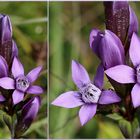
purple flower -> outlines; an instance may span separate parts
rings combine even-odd
[[[119,38],[112,32],[108,30],[106,30],[103,32],[101,32],[101,31],[97,29],[93,29],[91,33],[90,34],[90,46],[97,56],[100,58],[103,65],[105,69],[107,69],[116,65],[124,64],[124,58],[125,58],[123,45],[122,44]]]
[[[79,90],[77,91],[69,91],[62,94],[53,101],[52,104],[58,106],[68,108],[74,108],[80,106],[82,106],[79,112],[79,115],[82,126],[83,125],[89,121],[96,113],[98,104],[102,104],[102,105],[114,103],[118,102],[121,100],[120,97],[117,96],[116,93],[111,90],[103,90],[103,86],[104,70],[101,64],[100,67],[99,65],[97,72],[96,77],[95,75],[94,81],[90,81],[89,75],[83,66],[77,62],[73,60],[72,63],[72,77],[74,82],[77,86]]]
[[[36,117],[39,110],[40,104],[41,104],[40,97],[38,96],[34,97],[32,97],[23,107],[21,111],[21,117],[18,117],[18,121],[16,127],[16,131],[17,135],[20,135],[20,133],[24,133],[30,126],[33,121]]]
[[[9,16],[0,14],[0,70],[1,68],[0,73],[0,78],[5,77],[7,77],[9,75],[8,66],[11,67],[11,65],[12,61],[15,56],[18,56],[18,50],[16,44],[12,38],[12,29],[11,22]],[[5,101],[5,97],[3,96],[4,94],[4,90],[1,90],[1,91],[3,95],[0,95],[0,102]]]
[[[6,41],[11,40],[12,34],[12,27],[11,22],[9,16],[1,14],[0,15],[0,42],[4,42],[3,43]]]
[[[23,106],[22,111],[22,115],[21,113],[22,117],[22,120],[26,126],[28,125],[29,126],[35,118],[38,112],[40,105],[40,101],[41,103],[40,98],[41,97],[37,96],[32,98]]]
[[[12,95],[14,105],[15,104],[16,104],[23,100],[24,96],[25,91],[26,92],[32,94],[40,94],[44,91],[43,90],[40,86],[35,86],[31,84],[37,79],[42,68],[41,66],[38,67],[32,70],[25,76],[24,71],[23,65],[20,62],[15,56],[13,61],[12,68],[12,72],[13,78],[8,77],[7,69],[7,65],[4,65],[3,66],[3,72],[5,72],[5,76],[2,78],[0,78],[0,86],[5,89],[14,89],[14,91]],[[4,63],[6,64],[6,62]]]
[[[2,55],[6,60],[9,66],[10,65],[11,65],[13,57],[18,55],[18,52],[16,44],[12,38],[12,27],[11,22],[9,16],[0,14],[0,55]]]
[[[127,83],[135,83],[135,84],[131,92],[132,99],[133,105],[135,108],[139,106],[140,106],[140,92],[139,94],[140,88],[140,41],[138,37],[134,32],[131,40],[131,42],[129,51],[129,55],[132,62],[134,66],[134,68],[132,68],[126,65],[119,65],[111,68],[105,71],[106,74],[111,78],[120,83],[126,84]]]
[[[116,34],[120,39],[122,41],[123,45],[126,45],[127,37],[129,42],[133,33],[134,32],[138,33],[138,20],[136,16],[134,11],[133,10],[129,5],[128,1],[106,1],[104,2],[105,10],[106,27],[109,31],[110,30]]]

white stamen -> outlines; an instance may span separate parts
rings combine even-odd
[[[84,87],[80,89],[80,93],[82,94],[82,100],[86,103],[97,103],[101,94],[101,90],[94,85],[90,83],[88,84]]]
[[[19,76],[16,80],[16,88],[24,92],[29,86],[30,83],[29,83],[28,79],[24,76]]]

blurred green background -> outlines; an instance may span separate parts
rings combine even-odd
[[[91,79],[93,78],[96,72],[96,69],[100,61],[99,60],[92,51],[89,46],[89,34],[93,28],[97,28],[103,30],[105,29],[104,8],[102,2],[50,2],[49,20],[50,46],[49,45],[50,50],[49,55],[50,53],[49,63],[50,61],[50,93],[49,91],[50,99],[50,104],[57,97],[62,93],[71,90],[77,90],[72,80],[71,75],[71,60],[74,59],[79,61],[87,70],[90,75]],[[68,109],[54,106],[50,105],[49,109],[50,111],[49,119],[50,125],[49,124],[50,131],[49,129],[50,138],[111,138],[123,138],[123,137],[116,123],[112,121],[108,118],[99,114],[86,124],[85,126],[81,127],[78,115],[79,108],[72,109]],[[136,13],[140,22],[140,12],[139,8],[140,4],[139,2],[132,2],[130,4]],[[110,87],[109,83],[105,78],[105,88]]]
[[[14,37],[16,43],[19,50],[19,57],[24,66],[26,74],[29,70],[30,70],[39,65],[43,65],[43,71],[42,71],[40,76],[36,82],[36,84],[42,86],[44,89],[44,94],[41,95],[42,101],[40,109],[38,114],[34,122],[26,133],[24,138],[47,138],[47,85],[47,60],[46,62],[47,56],[47,6],[47,2],[0,2],[0,13],[9,15],[10,18],[12,23],[13,31],[13,39]],[[9,132],[7,128],[4,124],[2,120],[0,122],[0,138],[10,138]]]

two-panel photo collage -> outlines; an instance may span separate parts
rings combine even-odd
[[[140,139],[140,27],[140,1],[49,1],[41,0],[22,1],[0,1],[0,139],[61,139]]]

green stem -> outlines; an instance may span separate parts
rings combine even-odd
[[[11,117],[12,122],[11,127],[11,138],[15,138],[15,134],[14,123],[14,115],[12,116]]]

